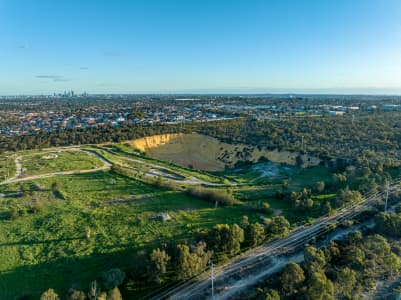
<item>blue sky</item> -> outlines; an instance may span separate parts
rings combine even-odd
[[[333,93],[401,93],[401,0],[187,0],[0,0],[0,94],[31,94],[60,92],[72,89],[78,92],[86,91],[90,93],[229,92],[302,92]]]

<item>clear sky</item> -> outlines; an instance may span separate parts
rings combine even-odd
[[[401,93],[401,0],[108,0],[0,0],[0,94],[48,94],[72,89],[78,92],[101,93],[182,92],[300,92],[345,93]]]

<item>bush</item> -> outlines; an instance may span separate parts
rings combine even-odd
[[[224,206],[231,205],[235,204],[235,199],[232,194],[224,190],[211,189],[205,188],[195,187],[187,190],[188,194],[194,197],[214,203],[220,204]]]
[[[113,288],[117,287],[122,284],[125,278],[125,273],[119,269],[117,268],[113,268],[115,269],[110,269],[109,271],[105,272],[102,273],[102,277],[104,285],[107,290],[113,289]]]
[[[43,207],[42,203],[38,202],[34,203],[31,207],[30,205],[29,212],[34,214],[36,213],[39,213],[43,211]]]
[[[11,208],[8,213],[7,216],[8,219],[13,220],[17,219],[19,216],[18,210],[15,208]]]
[[[66,300],[86,300],[87,298],[85,293],[81,291],[72,289],[69,290]]]
[[[58,300],[60,299],[56,292],[52,289],[51,288],[49,289],[42,294],[40,300]]]

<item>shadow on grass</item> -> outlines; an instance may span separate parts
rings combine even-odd
[[[134,255],[128,251],[121,251],[108,254],[94,254],[88,257],[68,258],[60,258],[44,264],[22,266],[10,271],[0,273],[0,299],[4,300],[27,299],[39,299],[41,294],[46,290],[50,288],[54,288],[62,300],[64,299],[69,289],[73,288],[87,291],[90,286],[90,282],[94,280],[101,282],[100,277],[102,272],[118,267],[124,270],[128,270],[132,269],[134,262]]]
[[[80,238],[65,238],[49,240],[35,241],[24,241],[9,243],[0,243],[0,247],[13,246],[27,245],[44,244],[48,244],[56,242],[70,241],[79,240],[83,240],[86,238],[84,237]]]
[[[146,247],[136,248],[131,244],[124,243],[113,245],[113,248],[118,247],[124,247],[127,249],[108,253],[94,253],[89,256],[57,258],[43,264],[21,266],[9,271],[0,272],[0,300],[31,299],[39,299],[41,294],[49,288],[53,288],[59,295],[61,299],[65,299],[67,292],[71,288],[88,292],[91,282],[95,280],[101,285],[102,282],[101,277],[102,272],[107,271],[113,268],[119,268],[125,272],[129,278],[133,269],[139,264],[144,264],[143,260],[144,256],[138,256],[138,251],[143,251],[148,252],[162,244],[166,244],[169,240],[161,238],[149,243]],[[124,299],[136,299],[139,294],[148,294],[154,287],[149,286],[147,282],[135,282],[141,288],[130,288],[126,289],[124,285],[120,287]],[[187,236],[183,235],[177,235],[174,240],[178,243],[182,243],[186,241]],[[107,251],[108,247],[104,247],[102,251]],[[60,239],[63,240],[74,240],[72,239]]]

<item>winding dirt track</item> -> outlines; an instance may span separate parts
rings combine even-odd
[[[15,157],[16,173],[13,177],[7,179],[0,183],[0,185],[4,185],[14,183],[39,179],[61,176],[78,174],[89,173],[110,169],[113,164],[109,160],[94,150],[81,149],[75,146],[70,147],[51,148],[51,151],[61,151],[65,150],[72,151],[81,151],[98,158],[103,164],[103,166],[98,168],[57,172],[22,177],[22,171],[23,167],[21,162],[22,160],[22,156]],[[130,168],[139,172],[148,177],[156,178],[158,177],[162,177],[166,180],[179,184],[192,185],[204,185],[217,187],[227,185],[225,184],[215,183],[202,180],[193,176],[182,179],[176,178],[168,173],[175,173],[174,171],[156,164],[145,162],[141,160],[121,156],[114,154],[110,154],[124,160],[140,164],[152,170],[148,171],[141,171],[134,168]],[[236,186],[235,182],[229,185]],[[32,155],[36,155],[34,154],[28,154],[24,156]]]
[[[118,158],[128,161],[140,164],[147,167],[155,169],[152,171],[154,172],[140,172],[147,176],[152,177],[156,177],[161,176],[166,179],[173,182],[181,184],[193,185],[197,185],[220,186],[226,185],[228,184],[223,184],[210,182],[202,180],[193,176],[189,178],[181,180],[172,178],[167,175],[166,172],[170,172],[173,173],[175,172],[171,170],[166,167],[162,167],[159,165],[142,161],[137,159],[129,158],[123,156],[119,156],[115,154],[111,154],[111,155],[118,156]],[[235,184],[231,183],[230,185],[234,186]]]
[[[68,150],[81,151],[93,156],[97,157],[103,164],[103,166],[97,168],[80,170],[76,170],[60,172],[55,172],[46,174],[34,175],[25,177],[21,177],[22,173],[22,163],[21,165],[22,156],[18,156],[15,158],[16,170],[16,174],[12,177],[0,183],[0,185],[4,185],[14,183],[33,180],[53,177],[60,176],[79,174],[95,172],[108,169],[112,166],[110,162],[105,159],[101,156],[94,152],[80,149],[76,148],[72,148]],[[54,149],[57,150],[61,150],[66,148]]]

